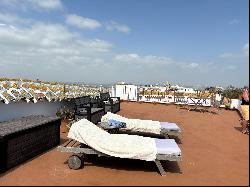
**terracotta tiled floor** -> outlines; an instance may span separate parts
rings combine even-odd
[[[137,160],[132,160],[108,158],[90,158],[85,164],[84,168],[77,170],[70,170],[66,162],[70,154],[58,152],[55,148],[28,161],[8,171],[0,176],[0,185],[249,185],[249,135],[243,135],[240,131],[239,116],[237,112],[222,109],[219,115],[207,113],[201,113],[186,110],[174,105],[153,104],[147,103],[121,102],[121,110],[118,114],[131,118],[149,119],[161,121],[175,122],[182,130],[182,136],[176,140],[182,151],[182,162],[166,162],[164,166],[167,170],[167,175],[163,177],[159,175],[156,167],[153,162],[148,162]],[[66,133],[61,133],[61,143],[66,140]]]

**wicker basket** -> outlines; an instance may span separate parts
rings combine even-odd
[[[60,142],[60,129],[61,119],[56,117],[40,116],[30,116],[22,118],[0,123],[0,147],[1,151],[0,158],[0,172],[3,172],[37,155],[42,153],[47,150],[59,144]]]

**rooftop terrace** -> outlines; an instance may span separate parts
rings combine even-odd
[[[167,172],[167,176],[160,176],[154,163],[138,160],[133,160],[113,158],[88,158],[88,162],[85,162],[84,168],[77,170],[70,170],[66,162],[70,154],[58,152],[55,148],[28,161],[8,171],[0,176],[0,185],[165,185],[249,185],[249,136],[245,135],[240,132],[241,128],[237,111],[221,109],[220,114],[202,113],[185,110],[175,105],[129,102],[122,102],[119,114],[129,118],[151,119],[153,120],[173,122],[177,124],[182,130],[182,136],[176,140],[182,151],[182,162],[166,162],[165,165]],[[66,141],[67,133],[61,133],[61,143]]]

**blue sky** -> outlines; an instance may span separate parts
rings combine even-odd
[[[0,77],[10,77],[15,78],[19,77],[55,81],[79,81],[89,83],[113,83],[120,81],[137,84],[164,83],[169,82],[173,84],[188,85],[208,85],[212,86],[217,85],[225,86],[229,85],[240,86],[249,85],[249,1],[245,0],[60,0],[0,0]]]

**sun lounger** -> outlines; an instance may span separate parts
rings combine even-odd
[[[85,155],[93,154],[95,155],[109,157],[114,157],[130,159],[138,159],[148,161],[154,161],[156,165],[159,170],[161,175],[165,175],[166,173],[160,161],[181,161],[181,151],[174,139],[159,139],[134,135],[120,134],[111,134],[98,127],[91,122],[85,119],[81,119],[81,120],[73,124],[72,125],[68,134],[69,141],[62,145],[58,147],[58,151],[64,152],[68,152],[75,153],[68,159],[68,166],[73,169],[78,169],[82,166],[84,161],[83,159]]]
[[[143,135],[161,135],[166,137],[167,138],[170,136],[178,136],[181,134],[181,130],[175,123],[163,122],[149,120],[133,119],[126,118],[122,116],[108,112],[108,113],[103,116],[102,115],[101,122],[97,124],[106,130],[110,130],[110,132],[134,134]],[[126,124],[126,127],[121,128],[117,128],[111,127],[111,131],[109,125],[109,120],[114,120],[122,122]]]

